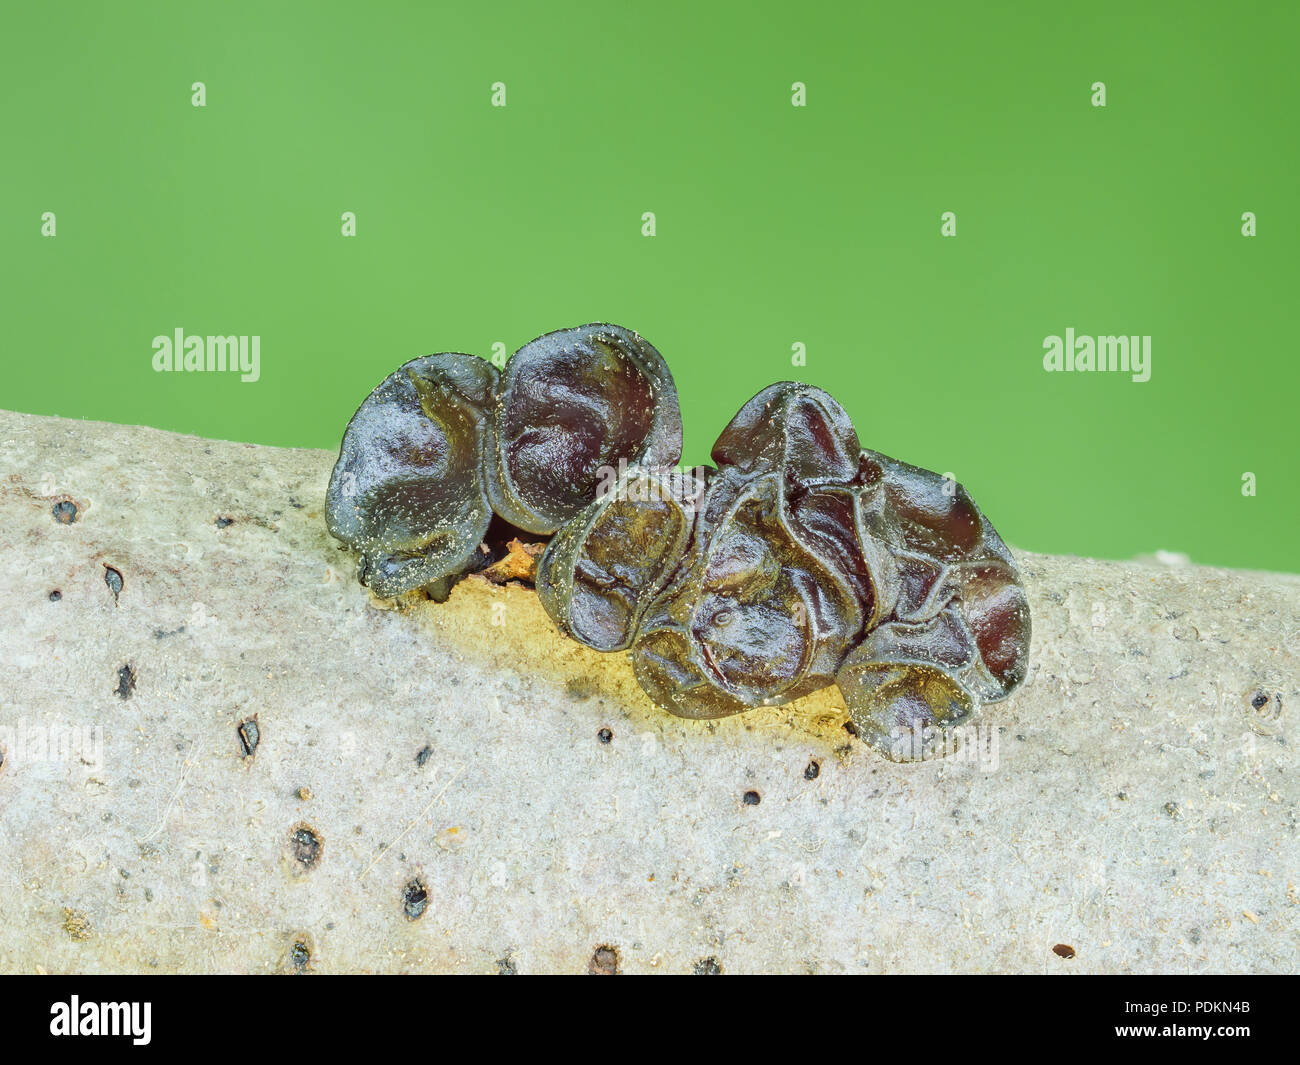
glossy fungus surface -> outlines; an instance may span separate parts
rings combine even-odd
[[[824,390],[792,382],[771,385],[742,406],[711,450],[715,466],[679,471],[682,429],[673,379],[659,353],[637,334],[610,324],[593,324],[546,334],[518,350],[502,371],[475,356],[451,353],[412,359],[384,380],[362,404],[347,427],[326,498],[331,533],[360,553],[359,578],[384,597],[423,588],[438,599],[464,574],[485,564],[492,528],[549,540],[536,565],[535,582],[541,603],[560,630],[601,652],[629,649],[637,681],[655,703],[684,718],[719,718],[758,706],[783,704],[835,683],[842,691],[857,735],[893,759],[925,758],[983,703],[1006,697],[1027,675],[1030,611],[1010,552],[963,487],[952,480],[863,448],[848,412]],[[516,554],[526,577],[536,553]]]
[[[430,355],[407,362],[382,382],[361,405],[347,427],[327,494],[327,523],[331,534],[359,552],[359,578],[379,595],[389,597],[423,587],[443,599],[451,583],[481,561],[480,548],[494,514],[530,533],[549,536],[595,498],[602,476],[625,465],[672,466],[680,457],[681,425],[675,386],[661,355],[641,337],[616,325],[593,324],[551,333],[525,344],[502,371],[475,356],[453,353]]]
[[[562,330],[542,336],[521,348],[507,363],[500,388],[496,422],[495,475],[487,481],[495,510],[510,523],[531,533],[550,534],[594,499],[605,471],[617,470],[620,462],[653,468],[676,465],[681,455],[682,429],[676,392],[669,369],[658,352],[640,336],[618,326],[599,325]]]
[[[561,630],[602,651],[630,647],[637,680],[655,702],[680,717],[717,718],[762,705],[780,704],[838,682],[860,736],[891,758],[918,759],[981,704],[1005,697],[1025,676],[1030,630],[1028,606],[1008,549],[960,484],[861,447],[848,413],[823,390],[789,382],[771,386],[746,404],[722,433],[711,454],[718,468],[695,472],[686,492],[659,473],[630,470],[613,492],[588,506],[561,529],[542,557],[536,580],[541,601]]]

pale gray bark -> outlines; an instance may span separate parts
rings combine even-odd
[[[1293,971],[1300,962],[1296,758],[1298,577],[1189,567],[1171,569],[1019,553],[1035,619],[1030,683],[1009,701],[985,708],[963,754],[923,765],[891,764],[847,735],[838,691],[711,724],[667,717],[640,695],[624,654],[599,655],[557,635],[528,588],[467,580],[447,603],[386,610],[355,583],[350,557],[326,535],[321,510],[332,454],[209,441],[146,429],[0,413],[0,747],[0,971],[587,971],[599,946],[614,947],[622,971],[690,972],[714,958],[723,971]],[[403,891],[416,878],[427,884],[428,909],[411,921]],[[256,717],[257,752],[244,757],[239,724]],[[54,508],[66,499],[77,519],[63,525]]]

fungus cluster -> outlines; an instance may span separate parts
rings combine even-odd
[[[546,335],[519,349],[503,372],[471,355],[432,355],[406,364],[376,388],[349,424],[330,486],[327,511],[331,533],[361,552],[360,579],[384,597],[424,587],[437,599],[473,565],[494,513],[517,528],[548,539],[534,578],[541,603],[560,631],[599,651],[630,650],[637,681],[655,703],[680,717],[717,718],[762,705],[778,705],[838,683],[859,737],[891,758],[920,758],[983,703],[1006,697],[1026,676],[1030,613],[1010,551],[962,487],[949,479],[862,448],[848,412],[821,389],[789,381],[769,386],[742,407],[711,449],[714,465],[679,471],[681,424],[673,381],[660,355],[636,334],[611,325],[591,325]]]

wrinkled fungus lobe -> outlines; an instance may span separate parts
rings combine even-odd
[[[659,354],[639,336],[614,325],[590,325],[546,335],[520,348],[502,373],[473,355],[443,354],[412,360],[384,381],[362,405],[347,428],[326,501],[330,531],[360,552],[360,579],[385,597],[424,587],[437,599],[477,562],[493,516],[549,540],[536,568],[540,602],[560,630],[598,651],[630,650],[637,681],[655,703],[682,718],[717,718],[762,705],[778,705],[838,683],[857,735],[893,759],[921,758],[981,704],[1006,697],[1025,677],[1030,633],[1029,609],[1009,550],[960,484],[863,448],[847,412],[825,391],[791,381],[769,386],[742,407],[712,448],[714,466],[679,472],[681,425],[673,379]]]
[[[443,599],[452,582],[473,568],[494,512],[510,524],[533,534],[549,535],[595,497],[601,470],[618,464],[673,465],[680,458],[681,424],[672,376],[659,353],[638,335],[615,325],[593,324],[546,334],[515,352],[502,374],[489,362],[468,354],[444,353],[411,360],[385,379],[363,403],[347,427],[327,495],[327,521],[331,534],[360,552],[359,577],[379,595],[389,597],[423,587]]]
[[[692,718],[719,718],[756,706],[782,704],[834,683],[839,685],[860,738],[899,760],[924,757],[947,732],[983,703],[1005,697],[1025,676],[1030,629],[1029,612],[1011,554],[962,487],[951,480],[861,448],[850,418],[836,400],[820,389],[789,382],[770,386],[745,405],[722,433],[711,454],[718,468],[697,472],[688,483],[659,472],[630,470],[611,494],[597,500],[560,530],[541,558],[536,581],[540,599],[560,629],[602,651],[630,646],[636,679],[652,700],[676,715]]]

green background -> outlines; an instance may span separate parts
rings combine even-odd
[[[398,363],[436,349],[488,353],[562,326],[606,319],[640,331],[666,355],[682,394],[687,460],[703,461],[717,432],[748,397],[772,381],[796,377],[829,389],[850,409],[865,445],[960,478],[1013,545],[1118,558],[1166,548],[1211,563],[1297,571],[1296,405],[1298,5],[1088,4],[893,6],[790,3],[551,4],[92,4],[6,8],[0,40],[0,315],[6,349],[0,406],[280,445],[335,447],[352,409]],[[1043,372],[1043,338],[1070,327],[1080,334],[1151,334],[1153,378]],[[153,372],[151,339],[179,327],[191,334],[260,334],[262,378]],[[941,212],[957,212],[957,237],[940,237]],[[341,212],[356,212],[358,236],[340,236]],[[1241,236],[1241,212],[1257,213],[1258,237]],[[507,108],[489,106],[494,81],[507,83]],[[807,83],[807,107],[791,106],[792,82]],[[57,237],[40,236],[44,211],[57,213]],[[206,83],[207,107],[191,107],[192,82]],[[1107,107],[1091,106],[1092,82],[1106,82]],[[1242,472],[1257,474],[1258,496],[1242,496]],[[656,212],[657,236],[641,236],[643,211]],[[806,344],[807,366],[791,367],[793,343]]]

